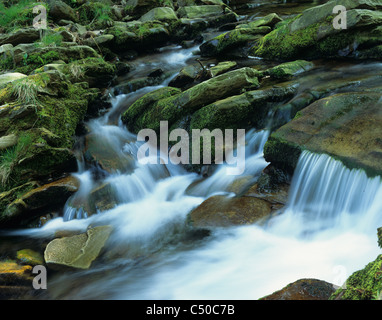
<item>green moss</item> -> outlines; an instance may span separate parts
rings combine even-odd
[[[378,296],[382,290],[382,255],[379,255],[374,261],[367,264],[365,268],[354,273],[347,279],[345,288],[339,288],[330,298],[330,300],[338,299],[343,300],[371,300]]]
[[[58,52],[53,50],[49,51],[45,53],[41,54],[35,53],[37,54],[26,55],[24,58],[23,65],[16,68],[15,71],[26,74],[29,74],[36,69],[60,59],[61,58]]]
[[[2,2],[0,2],[0,17],[1,15],[0,23],[0,27],[4,28],[6,32],[10,32],[18,28],[26,27],[27,26],[31,26],[33,20],[36,15],[33,12],[33,7],[37,5],[42,5],[49,9],[47,5],[43,2],[40,2],[28,0],[21,0],[7,6]]]

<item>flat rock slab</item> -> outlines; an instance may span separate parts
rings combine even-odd
[[[293,171],[300,155],[303,150],[319,153],[325,153],[341,161],[350,169],[361,168],[370,176],[382,175],[382,95],[378,93],[369,93],[355,92],[332,95],[317,101],[300,111],[292,121],[283,126],[273,133],[264,148],[264,155],[266,160],[281,168]]]
[[[85,233],[68,237],[53,239],[47,246],[44,253],[45,262],[50,266],[60,266],[81,269],[88,269],[93,261],[97,258],[109,237],[112,230],[112,226],[98,226],[90,229]]]

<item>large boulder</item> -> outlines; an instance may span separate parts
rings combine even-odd
[[[308,59],[312,58],[333,57],[372,58],[377,58],[378,48],[381,44],[382,28],[381,29],[382,15],[381,10],[382,6],[381,2],[376,0],[350,0],[346,1],[332,0],[322,5],[307,9],[301,14],[295,17],[290,20],[277,25],[275,30],[263,37],[259,44],[255,45],[252,50],[252,55],[271,59],[290,60],[298,58]],[[337,5],[343,5],[347,10],[347,29],[338,29],[334,28],[333,23],[335,16],[332,9]]]
[[[299,156],[304,149],[312,152],[329,154],[336,159],[341,160],[347,167],[364,169],[369,176],[382,175],[382,145],[381,141],[382,131],[382,116],[380,109],[382,104],[381,93],[374,92],[352,92],[337,94],[321,99],[298,112],[293,120],[280,128],[272,134],[264,148],[264,155],[266,160],[288,171],[293,171],[297,163]]]

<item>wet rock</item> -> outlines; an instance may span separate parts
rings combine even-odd
[[[190,213],[190,221],[194,227],[225,227],[235,225],[244,225],[256,223],[268,217],[271,213],[271,208],[269,203],[264,200],[252,197],[240,197],[230,198],[218,195],[219,196],[213,196],[207,199]]]
[[[354,92],[337,94],[319,100],[297,113],[295,118],[272,134],[265,146],[264,151],[265,159],[275,165],[290,172],[294,170],[299,156],[303,150],[320,153],[325,153],[341,161],[349,168],[362,168],[369,176],[382,175],[382,169],[381,161],[382,151],[381,138],[382,118],[379,110],[381,106],[381,93],[372,93]]]
[[[289,284],[282,289],[260,299],[261,300],[328,300],[331,295],[335,292],[334,286],[331,284],[325,281],[314,279],[301,279]]]
[[[218,5],[204,5],[202,6],[185,6],[180,8],[177,12],[178,16],[181,18],[195,19],[196,18],[203,18],[211,16],[218,15],[222,14],[223,11],[222,6]]]
[[[236,29],[222,34],[212,39],[207,41],[200,46],[201,55],[205,57],[217,56],[220,55],[227,54],[227,51],[241,47],[245,47],[249,45],[259,41],[264,33],[271,31],[267,29],[265,30],[263,29],[269,27],[259,27],[261,28],[247,29]]]
[[[199,74],[201,70],[201,68],[197,66],[191,65],[190,65],[181,69],[179,73],[174,79],[170,81],[169,86],[179,88],[184,88],[184,87],[193,83]]]
[[[89,269],[92,263],[99,255],[110,235],[112,231],[112,226],[98,226],[90,229],[85,233],[68,237],[59,238],[55,239],[48,244],[45,250],[44,255],[45,262],[52,268],[67,267],[79,269]]]
[[[213,67],[211,67],[209,71],[210,71],[211,77],[214,77],[224,73],[233,69],[237,66],[237,63],[234,61],[223,61],[225,62],[221,62],[217,65]]]
[[[212,78],[194,86],[180,93],[158,101],[152,105],[143,113],[138,114],[136,110],[138,108],[140,109],[141,102],[144,96],[136,101],[122,116],[122,120],[132,132],[137,132],[142,128],[150,128],[155,130],[159,130],[159,119],[169,121],[169,127],[182,117],[188,114],[191,114],[203,106],[218,100],[237,93],[246,88],[255,88],[259,86],[257,77],[258,73],[253,69],[247,67],[231,71],[216,77]]]
[[[314,67],[314,64],[311,62],[303,60],[296,60],[298,61],[288,62],[284,63],[267,70],[263,74],[268,75],[276,79],[286,79],[290,78],[295,75],[297,75],[310,70]]]
[[[279,17],[276,13],[272,13],[264,17],[259,18],[246,24],[242,24],[236,27],[239,28],[256,28],[265,26],[268,27],[274,28],[276,24],[282,21],[283,21],[283,19]]]
[[[251,124],[258,128],[265,126],[268,113],[272,106],[291,98],[296,93],[298,86],[293,81],[282,85],[256,90],[252,90],[242,94],[229,97],[215,102],[199,109],[193,114],[190,125],[191,130],[206,128],[212,130],[216,128],[229,128],[236,129],[245,128]]]
[[[40,214],[43,209],[55,206],[62,206],[70,196],[77,191],[79,186],[76,178],[72,177],[68,177],[36,188],[18,197],[6,206],[4,210],[0,215],[0,224],[10,224],[24,220],[26,221],[31,219]]]

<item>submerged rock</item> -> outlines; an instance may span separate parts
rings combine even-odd
[[[92,263],[99,255],[110,235],[112,230],[112,226],[98,226],[90,229],[85,233],[68,237],[58,238],[51,241],[47,246],[44,253],[45,262],[51,267],[67,267],[81,269],[89,269]]]
[[[32,265],[32,266],[39,265],[43,265],[44,263],[44,259],[42,254],[33,250],[29,249],[23,249],[18,251],[17,252],[17,259],[21,264]]]

